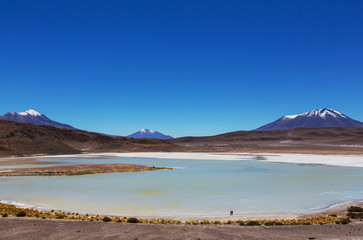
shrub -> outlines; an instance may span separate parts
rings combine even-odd
[[[348,218],[344,218],[340,220],[340,223],[343,224],[349,224],[350,220]]]
[[[275,225],[275,223],[270,221],[267,222],[263,225],[267,226],[271,226]]]
[[[1,216],[4,217],[8,217],[8,215],[9,214],[5,213]]]
[[[127,223],[138,223],[139,222],[137,218],[128,218],[127,221]]]
[[[105,222],[110,222],[111,220],[111,218],[110,218],[106,216],[107,217],[105,217],[101,220]]]
[[[284,225],[284,223],[280,222],[275,222],[275,225],[278,226]]]
[[[25,217],[26,216],[26,212],[25,211],[22,211],[18,212],[16,216],[19,217]]]
[[[246,225],[249,226],[260,226],[261,224],[257,221],[248,221]]]
[[[354,219],[358,219],[358,218],[362,219],[363,217],[363,212],[353,213],[355,212],[348,212],[346,215],[346,216]]]
[[[244,221],[240,221],[239,224],[241,226],[245,226],[245,225]]]
[[[350,212],[363,212],[363,208],[361,207],[355,206],[351,206],[347,209],[349,213]]]

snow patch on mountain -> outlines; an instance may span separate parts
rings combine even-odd
[[[128,135],[128,137],[137,138],[146,138],[163,139],[173,139],[173,137],[168,135],[165,135],[157,131],[146,129],[142,129],[132,134]]]
[[[18,113],[20,115],[27,116],[25,115],[37,116],[41,116],[42,114],[38,112],[37,111],[32,109],[28,109],[27,111]]]
[[[331,117],[337,118],[341,117],[343,118],[347,118],[346,116],[335,110],[331,109],[330,109],[324,108],[326,109],[319,109],[308,112],[298,115],[296,116],[305,116],[310,117],[315,116],[325,118],[328,116],[333,116]]]
[[[323,108],[325,109],[318,109],[296,115],[286,115],[275,121],[271,123],[265,125],[259,128],[255,129],[255,131],[260,131],[275,130],[284,129],[307,128],[335,127],[363,127],[363,123],[356,120],[352,119],[341,113],[333,109]]]
[[[298,116],[300,115],[286,115],[281,118],[286,119],[293,119],[297,117]]]
[[[15,121],[13,122],[24,123],[28,123],[36,125],[39,125],[50,126],[58,128],[75,129],[77,129],[69,125],[57,122],[50,119],[44,115],[32,109],[28,109],[27,111],[18,113],[13,112],[9,112],[1,116],[0,115],[0,120]]]

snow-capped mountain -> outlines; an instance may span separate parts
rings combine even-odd
[[[30,123],[36,125],[41,125],[52,126],[58,128],[75,129],[77,129],[69,125],[60,123],[52,120],[47,117],[44,115],[32,109],[26,110],[28,111],[17,113],[13,112],[9,112],[4,115],[0,116],[0,120],[5,120],[17,122],[22,123]]]
[[[324,108],[311,111],[296,115],[286,115],[277,120],[273,122],[256,129],[253,131],[260,131],[275,130],[284,129],[307,128],[311,128],[334,127],[363,127],[363,123],[356,120],[352,119],[341,113],[335,110],[331,109]]]
[[[165,135],[157,131],[153,131],[148,129],[142,129],[132,134],[128,135],[128,137],[137,138],[146,138],[163,139],[173,139],[173,137],[168,135]]]

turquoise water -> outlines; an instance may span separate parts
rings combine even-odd
[[[43,177],[0,177],[0,200],[13,201],[30,204],[50,209],[58,209],[92,213],[141,216],[206,215],[227,215],[231,209],[236,214],[267,213],[293,212],[315,210],[346,201],[354,201],[363,199],[363,168],[336,167],[317,165],[303,165],[246,160],[242,161],[194,160],[157,159],[141,158],[114,158],[96,159],[58,158],[53,160],[57,165],[99,163],[132,163],[153,166],[174,167],[178,169],[143,172],[102,174],[75,176]],[[49,164],[35,166],[49,166]]]

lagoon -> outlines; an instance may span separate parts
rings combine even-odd
[[[288,213],[310,211],[325,208],[336,203],[363,200],[363,168],[343,167],[320,165],[302,165],[291,163],[280,163],[251,160],[246,159],[241,161],[215,160],[136,158],[128,157],[92,158],[58,158],[46,159],[47,164],[36,165],[36,167],[76,164],[109,163],[129,163],[163,167],[171,167],[176,169],[145,172],[119,173],[100,174],[75,176],[31,177],[0,177],[0,199],[6,202],[16,202],[47,209],[59,209],[77,212],[126,216],[226,216],[232,209],[235,215]]]

